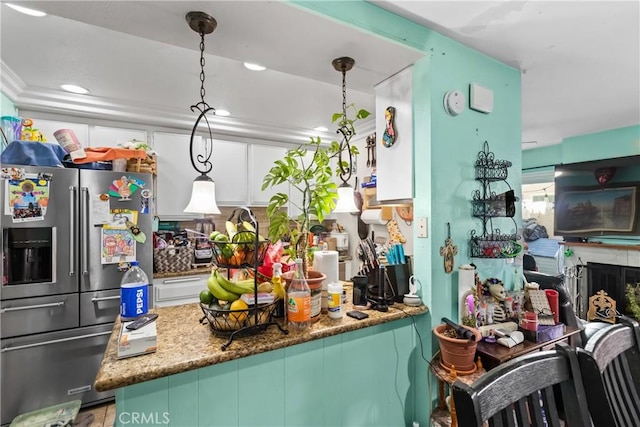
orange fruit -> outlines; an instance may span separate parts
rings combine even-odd
[[[230,308],[231,312],[229,314],[229,318],[239,323],[243,322],[247,316],[247,311],[234,311],[237,310],[248,310],[248,306],[243,300],[239,299],[232,302]]]

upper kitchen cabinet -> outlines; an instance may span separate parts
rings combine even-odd
[[[217,205],[221,206],[240,206],[248,204],[248,180],[247,176],[248,152],[247,144],[238,142],[224,141],[214,139],[213,144],[213,153],[212,158],[213,168],[211,175],[216,184],[215,188]]]
[[[34,122],[33,127],[37,129],[46,137],[48,142],[56,143],[57,142],[54,136],[54,132],[61,129],[70,129],[74,132],[81,144],[85,147],[90,146],[89,131],[89,125],[85,124],[58,121],[42,119],[35,117],[33,117]]]
[[[157,153],[158,170],[157,183],[157,213],[161,220],[193,218],[195,214],[187,214],[183,211],[190,199],[193,181],[199,174],[194,170],[189,157],[189,149],[190,135],[154,132],[154,149]],[[195,143],[201,143],[203,139],[197,135]]]
[[[376,101],[376,124],[377,201],[391,201],[403,199],[413,199],[413,148],[412,103],[412,67],[409,67],[377,85],[375,89]]]
[[[285,147],[255,144],[249,146],[249,204],[252,206],[266,206],[273,195],[279,192],[288,193],[288,186],[286,182],[275,187],[268,188],[263,191],[262,186],[263,179],[273,166],[275,161],[283,158],[287,150]]]
[[[128,141],[135,140],[148,143],[146,131],[142,130],[127,129],[101,126],[91,126],[89,130],[90,140],[90,145],[96,147],[117,147],[119,143],[124,143]]]

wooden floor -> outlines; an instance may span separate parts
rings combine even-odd
[[[114,402],[110,402],[105,404],[82,409],[79,413],[73,426],[84,427],[113,427],[115,424],[116,411]]]

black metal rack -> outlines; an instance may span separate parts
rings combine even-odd
[[[517,225],[514,219],[515,213],[515,203],[518,199],[515,195],[513,190],[506,180],[508,176],[508,170],[512,165],[511,161],[495,159],[494,153],[489,150],[489,145],[486,140],[483,145],[483,150],[479,152],[475,164],[475,179],[481,183],[481,188],[475,191],[472,196],[472,215],[482,220],[482,231],[478,235],[474,229],[470,234],[470,256],[477,258],[507,258],[516,256],[522,248],[517,241],[521,237],[516,233],[502,233],[500,229],[493,226],[493,218],[511,218],[515,229],[517,230]],[[505,183],[508,190],[498,194],[492,188],[492,183],[501,183]]]
[[[231,269],[250,268],[254,270],[254,298],[255,304],[244,310],[222,310],[212,309],[201,304],[202,309],[205,315],[201,322],[207,320],[212,331],[229,335],[228,341],[220,347],[222,351],[226,350],[236,337],[252,335],[265,331],[269,326],[274,325],[284,334],[288,334],[288,330],[283,329],[281,325],[272,318],[278,301],[271,303],[258,305],[258,268],[264,258],[269,241],[260,239],[258,222],[249,208],[242,207],[234,210],[228,220],[236,219],[237,223],[248,222],[255,228],[255,237],[253,242],[231,242],[235,245],[243,245],[247,248],[253,247],[251,251],[246,251],[252,255],[239,260],[235,259],[231,262],[228,257],[220,256],[222,253],[221,248],[230,243],[228,242],[212,241],[214,254],[213,261],[218,267],[227,269],[227,278],[231,278]]]

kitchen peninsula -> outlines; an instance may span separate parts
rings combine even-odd
[[[417,378],[416,363],[423,363],[421,344],[413,324],[425,335],[429,333],[426,323],[427,306],[411,307],[396,303],[386,312],[368,310],[369,318],[361,321],[345,316],[337,321],[324,316],[307,331],[284,334],[274,326],[259,334],[236,338],[226,351],[220,349],[228,338],[212,334],[207,324],[199,324],[203,314],[198,304],[157,308],[158,349],[156,353],[121,360],[117,360],[117,337],[122,324],[118,321],[114,327],[95,384],[97,390],[116,390],[117,415],[136,413],[165,425],[184,426],[205,425],[209,426],[248,425],[272,426],[302,425],[405,425],[411,422],[417,387],[422,390],[424,378]],[[124,424],[126,420],[116,418],[116,425]],[[351,303],[346,303],[345,310],[352,310]]]

